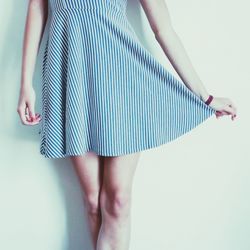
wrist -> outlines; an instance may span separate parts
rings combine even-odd
[[[29,90],[33,87],[31,82],[25,81],[27,82],[21,82],[20,89],[21,92]]]
[[[21,87],[27,87],[32,86],[32,79],[27,77],[27,78],[22,77],[21,80]]]
[[[32,84],[33,79],[33,75],[31,73],[27,72],[22,72],[21,75],[21,84],[25,85],[29,85]]]
[[[212,96],[214,95],[209,94],[208,98],[204,100],[203,100],[206,105],[210,105],[210,104],[212,101],[214,97]]]
[[[200,95],[200,99],[205,102],[207,101],[210,95],[209,93],[205,92],[206,93],[201,93]]]

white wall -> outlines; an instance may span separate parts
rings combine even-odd
[[[218,1],[192,0],[188,1],[168,0],[167,2],[173,24],[186,49],[195,68],[209,91],[216,96],[229,97],[234,101],[238,109],[238,117],[233,122],[228,115],[218,120],[214,117],[187,134],[169,144],[142,153],[135,176],[134,183],[132,214],[132,229],[131,250],[212,250],[250,250],[249,232],[250,228],[250,202],[249,198],[250,158],[249,108],[250,78],[248,73],[250,52],[249,17],[248,12],[250,5],[249,0],[224,0]],[[80,186],[76,175],[68,159],[48,160],[39,155],[39,144],[38,127],[29,127],[21,125],[16,109],[19,93],[22,38],[28,1],[0,0],[0,74],[1,78],[0,93],[0,108],[1,114],[0,133],[0,196],[1,200],[0,219],[0,248],[7,250],[71,250],[90,249]],[[142,42],[169,70],[176,74],[154,38],[144,13],[137,1],[130,0],[128,12],[129,19]],[[43,50],[40,50],[34,81],[34,86],[37,91],[36,113],[41,111],[40,81],[39,74]]]

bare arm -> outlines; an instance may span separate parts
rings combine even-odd
[[[157,40],[173,66],[180,77],[188,88],[204,101],[208,98],[209,94],[206,90],[204,85],[203,85],[196,72],[178,36],[174,30],[172,26],[168,10],[166,5],[165,0],[140,0],[140,4],[141,3],[147,17],[150,25],[154,33]]]
[[[28,107],[30,118],[34,116],[35,95],[32,86],[32,81],[36,60],[40,45],[48,15],[48,0],[29,0],[28,9],[26,18],[25,31],[23,40],[22,61],[21,79],[20,92],[20,96],[17,110],[22,120],[23,124],[30,124],[25,117],[25,111]]]

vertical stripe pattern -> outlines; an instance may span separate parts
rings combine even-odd
[[[89,151],[95,151],[98,155],[109,156],[115,156],[133,153],[156,147],[171,141],[183,135],[193,129],[215,113],[214,109],[207,105],[181,82],[176,78],[145,49],[138,39],[126,16],[126,10],[127,0],[49,0],[49,7],[51,16],[49,25],[49,33],[45,48],[42,66],[42,118],[40,132],[40,153],[48,158],[61,158],[73,155],[81,155]]]

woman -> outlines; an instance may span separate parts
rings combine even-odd
[[[83,187],[84,199],[87,208],[89,224],[94,248],[100,250],[124,250],[129,248],[131,193],[134,173],[139,159],[140,151],[158,146],[174,139],[189,131],[210,116],[215,113],[217,118],[224,115],[231,115],[232,121],[236,116],[236,108],[230,99],[209,95],[196,73],[181,43],[172,26],[165,1],[140,0],[142,5],[157,40],[184,82],[186,87],[176,79],[143,48],[126,18],[126,0],[70,0],[66,1],[58,0],[42,0],[30,0],[27,17],[23,50],[22,73],[20,95],[17,110],[24,125],[35,125],[42,121],[41,152],[45,157],[54,158],[70,157]],[[46,45],[43,64],[43,120],[39,114],[35,114],[35,93],[32,87],[32,77],[36,58],[47,19],[49,7],[52,12],[52,17],[48,39]]]

